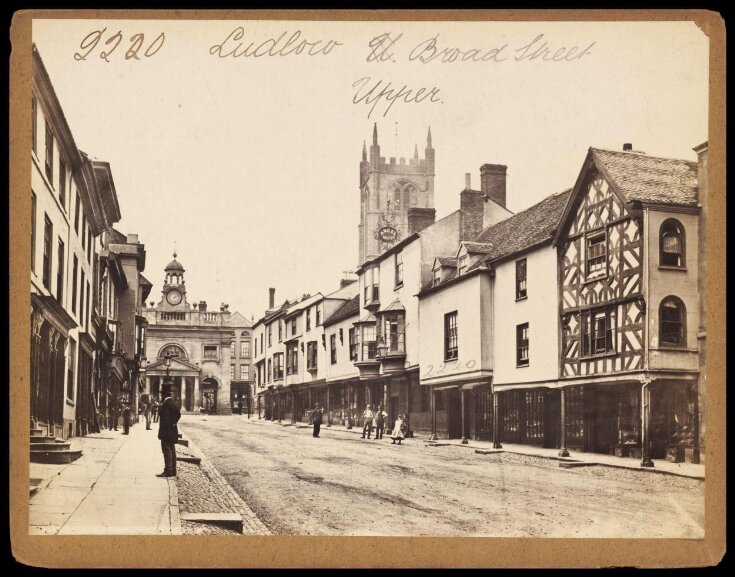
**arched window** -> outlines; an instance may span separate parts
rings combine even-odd
[[[672,296],[667,296],[661,303],[659,310],[659,324],[660,328],[659,337],[660,345],[667,346],[686,347],[686,309],[684,304],[678,297]]]
[[[660,266],[680,267],[685,267],[685,233],[684,228],[679,221],[672,219],[668,219],[662,223],[660,230]]]
[[[176,357],[183,360],[187,360],[187,356],[185,350],[181,347],[177,345],[170,344],[165,346],[159,351],[158,358],[163,359],[167,353],[172,357]]]

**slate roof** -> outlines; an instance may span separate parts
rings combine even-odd
[[[698,163],[684,160],[652,157],[641,153],[616,151],[592,148],[591,152],[596,165],[611,179],[628,201],[637,201],[649,203],[661,203],[693,206],[697,206],[698,186]]]
[[[478,266],[484,261],[496,260],[513,254],[533,246],[551,237],[556,232],[560,219],[571,193],[571,189],[551,195],[533,206],[483,230],[476,239],[480,243],[491,245],[487,251],[483,251],[487,256],[468,268],[468,272]]]
[[[342,305],[328,318],[322,323],[326,326],[334,324],[359,313],[359,295],[355,295],[354,297]]]

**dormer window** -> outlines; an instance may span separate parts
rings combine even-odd
[[[684,250],[684,228],[676,219],[668,219],[661,225],[660,232],[660,265],[664,266],[682,268],[685,266]]]
[[[458,266],[457,275],[460,276],[465,273],[467,269],[468,257],[467,255],[464,255],[458,258]]]
[[[434,269],[433,286],[436,286],[440,284],[441,280],[441,268]]]

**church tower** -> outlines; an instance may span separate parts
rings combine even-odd
[[[182,311],[189,310],[190,306],[187,302],[184,275],[185,270],[181,263],[176,260],[177,255],[174,251],[172,261],[164,268],[165,276],[162,292],[162,298],[158,306],[159,309],[166,310],[175,310]]]
[[[376,257],[402,239],[434,222],[434,165],[435,159],[430,127],[428,131],[424,158],[419,158],[418,148],[415,144],[413,157],[408,159],[391,157],[388,162],[380,154],[377,125],[375,123],[369,152],[364,142],[360,167],[361,214],[359,229],[359,264]]]

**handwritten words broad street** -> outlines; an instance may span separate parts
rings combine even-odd
[[[365,60],[370,66],[379,65],[385,67],[402,60],[421,65],[464,63],[469,65],[488,63],[500,65],[507,63],[566,63],[577,62],[591,55],[595,42],[584,45],[561,45],[548,40],[542,33],[515,45],[506,42],[481,46],[458,46],[448,43],[437,34],[426,38],[415,44],[411,43],[404,51],[401,44],[407,44],[402,32],[385,32],[370,39],[367,44],[368,52]],[[328,57],[346,44],[340,40],[309,37],[300,30],[288,31],[266,38],[250,38],[243,26],[237,26],[220,42],[212,44],[208,50],[210,56],[222,59],[250,59],[293,56]],[[368,106],[368,119],[376,110],[386,116],[396,102],[415,104],[427,103],[434,104],[443,102],[439,86],[411,88],[407,83],[387,81],[364,75],[352,83],[354,104]],[[85,61],[97,48],[99,58],[109,63],[113,54],[122,43],[125,50],[118,53],[120,60],[138,60],[150,58],[158,54],[165,42],[164,31],[148,43],[143,33],[135,33],[128,37],[121,30],[109,35],[106,28],[90,32],[81,40],[79,52],[72,54],[76,61]]]

